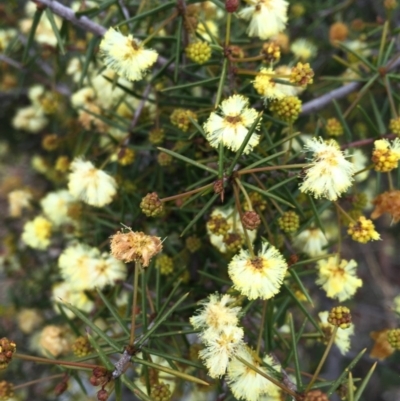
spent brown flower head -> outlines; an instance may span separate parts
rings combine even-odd
[[[374,340],[374,344],[372,349],[370,353],[370,358],[376,358],[380,360],[383,360],[394,353],[395,349],[391,346],[388,340],[388,335],[389,329],[386,329],[378,331],[374,331],[370,333],[370,337]]]
[[[325,394],[320,390],[313,390],[309,392],[308,392],[306,396],[305,401],[329,401],[329,400],[326,394]]]
[[[149,265],[151,258],[161,252],[162,248],[162,240],[158,237],[147,235],[142,232],[135,232],[130,229],[125,233],[118,231],[115,235],[111,236],[111,252],[112,256],[127,263],[133,261],[137,261],[141,263],[143,267],[147,267]]]
[[[400,190],[391,190],[393,191],[388,191],[381,194],[376,197],[372,203],[376,206],[371,215],[371,219],[376,219],[380,217],[383,213],[389,213],[393,219],[393,223],[397,223],[400,219]]]

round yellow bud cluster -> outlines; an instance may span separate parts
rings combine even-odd
[[[399,136],[400,136],[400,117],[398,117],[390,120],[389,126],[389,130],[393,133]]]
[[[373,160],[375,170],[381,172],[388,172],[392,170],[398,166],[398,162],[400,158],[400,139],[396,138],[391,145],[387,139],[376,140],[374,143],[374,149],[372,155],[372,162]]]
[[[211,56],[212,50],[210,46],[207,42],[197,41],[199,42],[192,43],[187,46],[185,50],[187,57],[194,62],[198,64],[203,64],[209,60]]]
[[[298,62],[296,66],[292,68],[290,76],[290,82],[297,84],[303,87],[313,83],[314,72],[311,67],[309,63],[304,63]]]
[[[211,233],[217,235],[224,235],[228,232],[231,227],[226,218],[219,214],[214,215],[210,217],[210,218],[207,223],[207,226]]]
[[[396,0],[385,0],[384,3],[384,7],[388,10],[395,10],[393,9],[397,8],[398,4]]]
[[[288,211],[283,214],[278,220],[278,224],[281,229],[286,233],[293,233],[297,231],[299,227],[300,219],[299,215],[293,211]]]
[[[241,248],[244,243],[244,239],[240,234],[234,233],[229,233],[224,236],[223,240],[228,250],[229,251],[233,252],[237,252]]]
[[[41,145],[44,150],[51,151],[55,150],[59,146],[60,142],[58,135],[54,134],[48,134],[43,137]]]
[[[387,339],[389,343],[392,347],[393,348],[397,350],[400,350],[400,329],[392,329],[387,331]]]
[[[276,100],[272,101],[269,107],[272,112],[279,118],[285,122],[292,123],[296,121],[301,111],[301,107],[302,103],[298,97],[294,96],[289,96],[280,100]]]
[[[275,42],[267,42],[263,44],[261,51],[261,55],[265,56],[264,57],[263,62],[268,63],[273,63],[278,62],[281,56],[281,50],[279,45]]]
[[[125,166],[129,165],[133,163],[135,159],[135,152],[133,149],[127,148],[124,147],[119,150],[117,154],[118,156],[118,163],[123,166]]]
[[[161,128],[153,128],[149,133],[149,140],[151,144],[156,145],[160,144],[163,142],[165,135],[165,130]]]
[[[170,401],[171,397],[171,392],[169,388],[169,384],[166,384],[162,382],[158,383],[156,383],[151,386],[151,398],[155,401]]]
[[[16,344],[12,341],[8,340],[8,338],[4,337],[0,339],[0,370],[6,369],[8,365],[11,361],[14,353],[15,353],[16,349]]]
[[[258,211],[263,211],[265,210],[267,206],[267,202],[260,193],[256,192],[250,192],[249,195],[250,200],[253,208]],[[244,208],[246,211],[249,210],[249,205],[248,207],[247,201],[244,205]]]
[[[68,157],[66,156],[59,156],[56,161],[55,163],[55,167],[54,167],[56,171],[63,172],[63,173],[68,171],[70,166],[70,161]]]
[[[0,401],[4,401],[8,400],[14,396],[14,388],[13,384],[8,382],[4,380],[0,381]]]
[[[172,124],[180,129],[185,132],[187,132],[191,124],[190,118],[196,121],[197,121],[197,116],[195,112],[191,111],[192,110],[178,108],[173,111],[170,117],[170,120]]]
[[[298,18],[304,15],[305,11],[306,11],[305,7],[302,3],[298,2],[299,3],[294,3],[290,8],[290,12],[293,17]]]
[[[372,240],[376,240],[380,239],[380,235],[375,229],[373,222],[364,216],[360,216],[356,222],[350,222],[347,233],[351,235],[352,239],[358,242],[362,243],[366,243]]]
[[[352,205],[354,209],[360,210],[364,209],[367,205],[368,201],[367,195],[364,193],[359,193],[355,195],[354,196],[352,200]]]
[[[47,92],[39,98],[39,101],[43,110],[46,114],[53,114],[58,110],[61,96],[58,93],[54,92]]]
[[[157,256],[155,264],[157,269],[159,269],[161,274],[164,275],[170,275],[174,270],[174,266],[173,259],[169,256],[165,254],[160,254],[162,255]]]
[[[78,357],[83,357],[87,355],[92,351],[92,347],[88,337],[84,336],[79,336],[72,345],[72,350],[74,354]]]
[[[331,136],[336,137],[343,135],[344,132],[343,127],[338,119],[334,118],[328,118],[326,122],[325,129],[327,134]]]
[[[362,210],[354,208],[347,212],[348,216],[341,216],[343,225],[348,225],[354,220],[358,220],[362,215]]]
[[[162,152],[160,152],[157,157],[157,161],[160,166],[164,166],[165,167],[171,165],[173,158],[172,156],[166,153]]]
[[[149,217],[154,217],[159,215],[163,213],[164,209],[164,205],[163,203],[159,198],[157,192],[152,192],[154,193],[148,193],[142,200],[140,204],[140,208],[145,215]]]
[[[188,252],[194,253],[200,249],[201,247],[201,242],[200,238],[194,235],[187,237],[187,238],[185,242],[186,244],[186,248],[190,251]]]
[[[345,329],[349,327],[350,327],[351,321],[351,316],[349,308],[343,306],[333,307],[329,314],[328,318],[328,322],[333,325],[342,328],[340,329]]]

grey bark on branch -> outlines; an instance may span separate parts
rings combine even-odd
[[[102,36],[106,33],[107,29],[101,25],[94,22],[85,16],[77,17],[74,11],[70,8],[54,0],[30,0],[38,5],[46,6],[55,14],[77,26],[98,36]],[[168,62],[165,58],[159,55],[157,61],[157,65],[163,66]],[[172,69],[175,67],[171,64],[168,69]]]
[[[103,36],[107,29],[91,20],[87,16],[77,17],[73,10],[54,0],[30,0],[37,4],[46,6],[55,14],[69,21],[75,25],[98,36]],[[352,82],[344,86],[333,90],[317,98],[303,104],[301,115],[307,115],[322,109],[326,106],[333,100],[340,99],[359,89],[363,85],[358,82]],[[391,71],[400,66],[400,55],[396,55],[393,59],[389,60],[386,68],[387,72]],[[168,62],[165,58],[159,55],[157,62],[158,66],[163,66]],[[170,70],[174,69],[174,65],[172,63],[169,67]]]

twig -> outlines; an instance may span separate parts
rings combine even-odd
[[[135,112],[129,127],[130,131],[132,131],[136,125],[140,117],[143,110],[151,89],[151,84],[148,84],[143,92],[142,99]]]
[[[333,90],[315,99],[305,103],[302,108],[301,115],[307,115],[324,108],[326,106],[333,100],[340,99],[359,89],[362,84],[358,82],[352,82],[344,86]],[[396,54],[392,59],[388,61],[386,67],[379,68],[385,73],[393,70],[400,66],[400,54]]]
[[[85,16],[77,17],[75,13],[72,9],[67,7],[56,1],[52,0],[32,0],[35,4],[46,6],[55,14],[69,21],[75,25],[80,27],[85,30],[99,36],[103,36],[106,32],[106,28],[94,22]]]
[[[85,16],[77,17],[74,11],[70,8],[69,8],[54,0],[30,0],[37,4],[46,6],[55,14],[69,21],[73,24],[77,26],[98,36],[102,36],[106,33],[107,29],[101,25],[94,22]],[[159,66],[163,66],[168,62],[165,58],[159,55],[156,62]],[[172,64],[168,65],[168,70],[174,70],[175,66]]]

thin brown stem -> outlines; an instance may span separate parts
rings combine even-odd
[[[172,14],[155,29],[147,38],[142,41],[142,45],[143,45],[149,42],[153,37],[157,35],[161,29],[162,29],[170,22],[175,19],[178,15],[178,10],[175,10]]]
[[[335,339],[338,328],[338,326],[335,326],[326,348],[322,357],[314,374],[305,391],[306,394],[312,387],[312,386],[316,380],[324,364],[326,359]]]
[[[134,276],[133,287],[133,297],[132,301],[131,320],[131,324],[130,337],[129,344],[133,346],[135,338],[136,314],[137,303],[138,293],[138,283],[139,273],[141,269],[141,265],[140,261],[136,261],[135,264]],[[144,296],[144,294],[141,295]]]
[[[88,369],[93,369],[99,367],[99,365],[88,364],[79,362],[65,361],[56,360],[45,358],[33,356],[18,353],[14,353],[13,357],[18,359],[40,363],[56,365],[63,366],[68,366],[77,368]]]
[[[272,166],[262,167],[251,169],[243,169],[238,171],[237,174],[240,175],[249,174],[259,172],[271,171],[284,169],[301,168],[308,166],[308,164],[306,163],[303,163],[299,164],[286,165],[278,166]]]
[[[14,390],[16,390],[40,383],[56,379],[64,378],[66,376],[63,372],[62,374],[58,374],[50,376],[45,377],[38,379],[30,381],[24,383],[13,387]]]
[[[199,188],[183,193],[168,197],[160,199],[161,202],[167,202],[173,200],[179,199],[183,197],[189,196],[204,190],[213,186],[213,183],[209,183],[211,184],[208,184]]]
[[[395,106],[394,101],[390,87],[389,82],[387,75],[384,78],[384,84],[388,98],[392,114],[394,118],[398,118],[398,114]]]
[[[354,219],[337,203],[339,202],[334,202],[336,207],[338,211],[344,215],[350,222],[355,223],[356,223]]]
[[[238,179],[236,178],[234,183],[233,185],[235,202],[236,206],[236,209],[239,214],[240,220],[242,225],[243,231],[250,255],[252,259],[256,257],[255,256],[252,243],[251,243],[247,230],[244,226],[242,216],[243,218],[243,214],[240,202],[239,191],[239,187],[236,181]],[[236,220],[235,218],[234,221]]]
[[[266,57],[263,55],[258,55],[260,56],[256,56],[244,58],[238,58],[230,57],[229,60],[234,63],[248,62],[259,61],[263,60]]]

